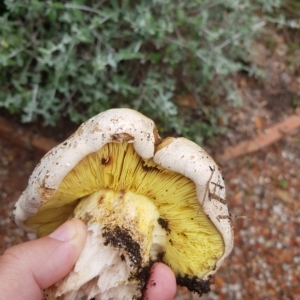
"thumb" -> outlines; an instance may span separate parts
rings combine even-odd
[[[86,228],[83,222],[77,219],[72,219],[61,226],[49,236],[15,246],[7,250],[0,258],[0,290],[1,292],[0,299],[13,299],[36,300],[42,299],[42,289],[48,287],[64,277],[71,271],[83,248],[86,237]]]

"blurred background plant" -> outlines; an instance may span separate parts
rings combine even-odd
[[[47,0],[0,0],[0,107],[20,116],[22,122],[30,122],[43,119],[44,124],[54,126],[59,119],[67,118],[76,123],[81,122],[103,110],[114,107],[129,107],[140,111],[156,121],[160,131],[189,137],[198,142],[222,132],[226,129],[226,116],[222,109],[222,103],[226,98],[234,106],[239,104],[239,97],[232,80],[232,75],[242,70],[254,75],[258,73],[255,64],[251,64],[251,45],[256,33],[266,25],[267,21],[281,22],[293,5],[298,5],[297,1],[265,0],[230,0],[226,1],[214,0],[142,0],[138,1],[128,0],[93,1],[89,0],[57,1]]]

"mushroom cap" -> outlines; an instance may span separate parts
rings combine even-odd
[[[82,124],[74,134],[70,136],[67,140],[55,147],[44,156],[33,172],[29,179],[28,185],[16,204],[13,214],[14,223],[30,232],[33,229],[23,224],[27,219],[37,213],[39,207],[49,200],[55,193],[64,178],[78,163],[82,159],[88,155],[100,149],[106,144],[111,142],[120,143],[125,141],[133,144],[135,150],[141,157],[146,159],[153,157],[156,145],[160,140],[156,127],[153,121],[136,111],[124,108],[122,109],[112,109],[99,114]]]
[[[197,196],[202,209],[208,217],[213,223],[222,235],[225,247],[223,255],[216,263],[217,270],[222,263],[222,262],[230,253],[233,247],[233,227],[225,198],[226,196],[224,181],[219,168],[212,158],[209,156],[207,152],[195,143],[184,138],[166,138],[158,147],[153,159],[154,162],[163,167],[179,173],[192,180],[195,184],[197,192]],[[216,272],[213,269],[211,272],[207,273],[206,278]]]
[[[154,176],[159,173],[165,173],[176,181],[180,178],[185,178],[187,183],[195,189],[196,201],[193,205],[189,204],[189,209],[193,206],[195,218],[199,215],[203,215],[206,223],[210,223],[221,236],[223,243],[222,253],[215,258],[214,266],[201,273],[202,279],[206,280],[217,271],[223,261],[229,254],[233,247],[233,229],[225,198],[225,185],[219,168],[210,156],[198,145],[184,138],[169,138],[161,140],[153,121],[141,114],[131,109],[112,109],[97,115],[81,125],[77,131],[64,142],[54,148],[45,155],[30,177],[28,185],[16,204],[13,215],[16,224],[30,232],[35,232],[39,235],[48,234],[71,216],[76,205],[80,202],[81,198],[95,192],[95,190],[89,191],[77,173],[79,164],[85,164],[81,169],[88,167],[89,163],[83,161],[88,157],[102,153],[110,145],[122,144],[124,156],[132,152],[136,152],[136,160],[140,157],[144,162],[143,168]],[[68,195],[63,193],[57,196],[66,180],[73,181],[68,177],[73,171],[78,185]],[[109,155],[102,158],[97,158],[101,165],[107,168],[108,172],[114,172],[113,163]],[[48,209],[55,215],[47,216],[46,220],[34,219],[37,214],[47,214]],[[168,225],[166,220],[161,219],[157,222],[163,227]],[[179,220],[181,219],[180,211],[172,215]],[[124,189],[123,182],[119,188],[116,180],[114,188]],[[86,171],[96,176],[99,168],[92,171]],[[180,206],[186,211],[184,200],[182,198]],[[77,194],[78,188],[82,184],[83,192]],[[69,205],[60,200],[65,196]],[[170,266],[172,265],[166,252],[166,259]],[[180,273],[180,261],[175,270]],[[193,245],[197,248],[197,241],[192,241]],[[151,183],[147,183],[147,188],[151,188]],[[55,204],[51,202],[53,198],[57,200]],[[127,180],[124,174],[122,181]],[[157,178],[153,182],[158,185]],[[183,192],[178,193],[184,198]],[[121,173],[125,170],[119,167]],[[205,235],[211,235],[208,231]],[[185,276],[184,272],[180,276]]]

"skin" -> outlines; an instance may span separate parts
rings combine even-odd
[[[43,299],[43,295],[42,290],[50,286],[64,277],[71,271],[83,248],[87,234],[86,227],[83,222],[77,219],[72,219],[61,226],[47,237],[44,237],[37,240],[27,242],[11,248],[4,252],[0,259],[0,300],[8,299],[37,300]],[[168,300],[173,298],[176,292],[176,281],[173,272],[165,264],[157,263],[152,268],[144,299],[147,300]]]

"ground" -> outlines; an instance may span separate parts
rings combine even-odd
[[[206,300],[223,299],[231,300],[270,299],[287,299],[296,300],[300,299],[300,286],[299,282],[300,266],[300,204],[299,200],[300,186],[300,128],[284,133],[278,141],[253,153],[233,158],[226,156],[226,160],[222,160],[223,152],[230,147],[234,147],[244,140],[251,139],[260,134],[269,134],[268,127],[281,122],[292,116],[300,117],[299,111],[300,79],[298,75],[300,63],[300,54],[296,52],[290,54],[283,38],[274,35],[275,45],[271,50],[258,44],[257,64],[263,67],[266,73],[264,82],[251,79],[242,74],[238,74],[236,80],[237,89],[243,100],[241,107],[232,108],[229,104],[227,114],[229,128],[225,135],[218,137],[213,143],[204,147],[216,159],[222,168],[227,188],[227,199],[235,229],[235,246],[233,252],[214,277],[212,292],[201,298]],[[10,215],[15,202],[26,186],[29,175],[40,159],[41,155],[0,138],[0,254],[9,247],[27,240],[26,234],[10,222]],[[190,294],[181,289],[175,299],[199,299],[196,295]],[[299,62],[291,64],[291,57]]]

